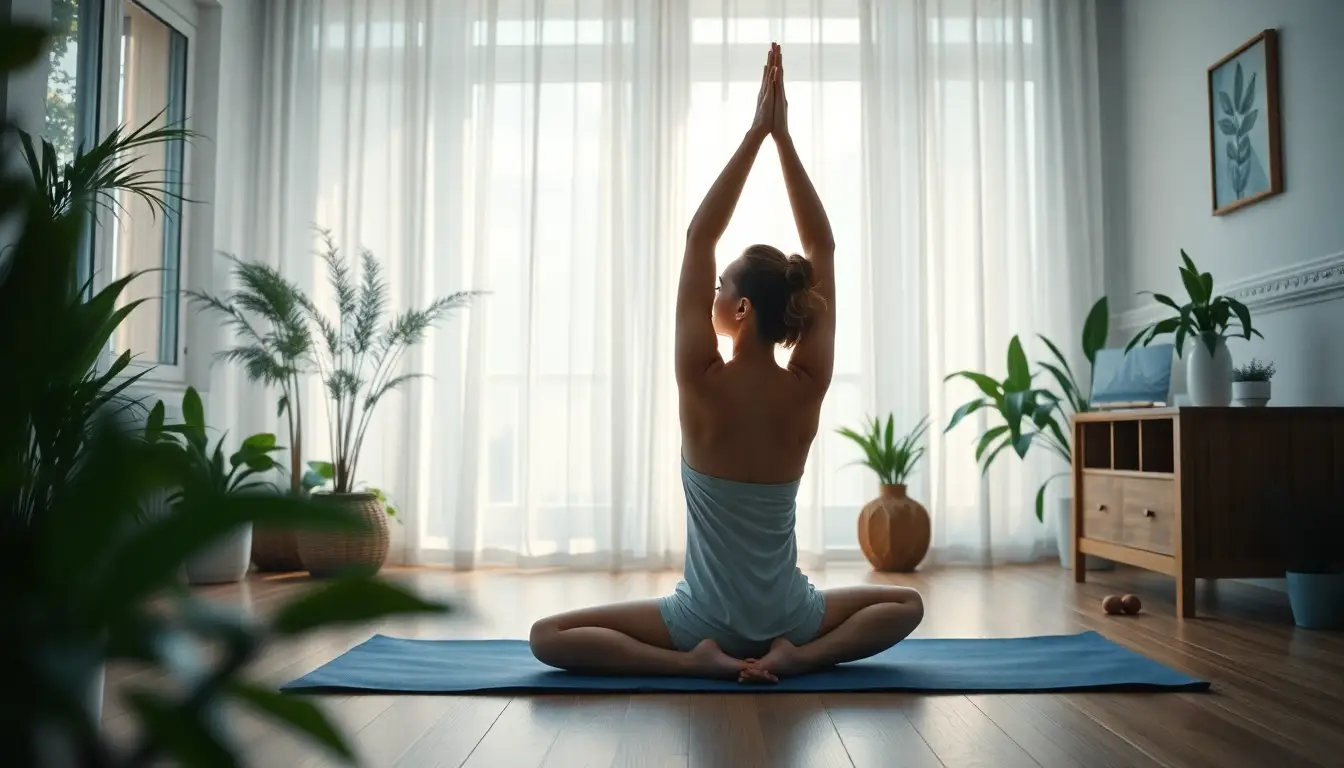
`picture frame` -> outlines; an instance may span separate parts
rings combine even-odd
[[[1207,76],[1212,213],[1216,216],[1226,214],[1284,192],[1279,84],[1278,38],[1276,29],[1265,29],[1208,68]]]

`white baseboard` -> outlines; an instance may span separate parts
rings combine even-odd
[[[1344,251],[1300,264],[1263,273],[1218,287],[1217,292],[1239,300],[1253,310],[1261,313],[1281,310],[1332,299],[1344,294]],[[1133,330],[1160,320],[1172,312],[1169,308],[1155,302],[1114,314],[1111,319],[1111,328],[1119,330]]]

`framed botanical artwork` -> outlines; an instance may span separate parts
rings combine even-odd
[[[1281,130],[1279,106],[1278,49],[1276,29],[1266,29],[1207,69],[1208,92],[1212,206],[1214,215],[1223,215],[1282,192],[1284,187],[1281,151]]]

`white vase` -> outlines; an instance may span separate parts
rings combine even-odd
[[[185,565],[187,581],[191,584],[202,585],[238,582],[244,578],[250,565],[252,537],[252,525],[248,524],[224,538],[210,549],[190,559]]]
[[[1264,407],[1271,398],[1271,381],[1237,381],[1232,383],[1232,396],[1236,404],[1242,407]]]
[[[1055,531],[1056,541],[1061,565],[1064,569],[1073,570],[1072,515],[1073,500],[1070,496],[1059,499],[1056,508]],[[1111,570],[1115,567],[1112,561],[1086,554],[1084,558],[1084,570],[1095,571]]]
[[[1196,407],[1226,407],[1232,403],[1232,357],[1222,336],[1217,338],[1212,356],[1204,338],[1196,337],[1187,340],[1185,349],[1187,372],[1187,391],[1192,405]]]

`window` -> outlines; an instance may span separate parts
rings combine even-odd
[[[183,190],[184,142],[176,141],[154,146],[139,160],[155,180],[161,180],[168,191],[168,209],[160,215],[135,194],[123,193],[118,201],[119,213],[110,220],[112,231],[106,266],[113,279],[140,272],[121,295],[124,302],[149,299],[118,327],[113,343],[115,352],[129,351],[142,361],[168,365],[178,364],[180,315],[178,298],[183,248],[181,197]],[[122,17],[114,123],[133,130],[152,120],[155,128],[182,124],[186,116],[187,37],[133,0],[120,1]]]

